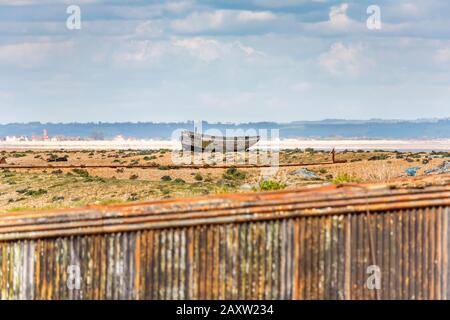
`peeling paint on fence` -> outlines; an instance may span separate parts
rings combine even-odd
[[[64,210],[49,212],[5,213],[0,216],[0,299],[445,299],[449,298],[448,283],[448,241],[450,205],[450,176],[441,176],[392,184],[332,186],[275,192],[232,195]],[[370,265],[379,269],[379,289],[369,287]]]

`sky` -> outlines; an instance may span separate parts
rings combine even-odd
[[[389,1],[383,0],[359,1],[307,0],[130,1],[106,0],[0,0],[0,123],[40,121],[45,122],[76,122],[172,121],[199,120],[227,122],[276,121],[280,122],[329,119],[406,119],[450,117],[450,2],[443,0]],[[78,20],[68,8],[73,5],[80,9],[80,29],[72,28]],[[367,8],[372,5],[379,7],[380,19]],[[374,22],[380,21],[379,28],[374,28]]]

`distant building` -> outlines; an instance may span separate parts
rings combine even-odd
[[[24,136],[17,137],[15,136],[6,136],[5,141],[8,142],[25,141],[29,141],[28,137]]]
[[[113,140],[114,141],[125,141],[124,137],[122,135],[118,135],[114,137]]]
[[[1,159],[0,157],[0,164],[7,164],[6,158],[2,157]]]
[[[47,129],[43,129],[43,134],[42,139],[45,141],[49,140],[48,131]]]
[[[48,131],[47,129],[43,129],[43,131],[42,136],[37,136],[33,134],[31,138],[32,141],[48,141],[49,139]]]

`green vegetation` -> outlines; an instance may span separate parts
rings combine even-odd
[[[185,180],[184,180],[180,178],[176,178],[173,182],[176,184],[185,184],[186,183]]]
[[[163,195],[167,195],[171,194],[171,190],[164,188],[163,189],[162,187],[161,192]]]
[[[57,207],[52,205],[49,205],[45,206],[37,208],[29,206],[19,207],[15,207],[7,209],[6,208],[6,212],[16,212],[33,211],[37,211],[48,210],[57,208]]]
[[[384,154],[380,155],[376,155],[368,158],[369,162],[370,161],[385,160],[389,158],[389,156]]]
[[[231,167],[230,169],[229,167],[223,175],[223,178],[226,180],[242,180],[246,178],[246,173],[240,170],[239,170],[235,167]]]
[[[47,190],[41,188],[36,190],[28,189],[20,189],[16,191],[18,193],[27,196],[37,197],[42,195],[47,194]]]
[[[85,178],[89,177],[89,172],[87,170],[83,169],[75,168],[76,169],[72,169],[72,172],[80,176]]]
[[[62,169],[57,167],[35,170],[0,169],[0,206],[3,210],[18,211],[51,208],[76,207],[94,204],[104,204],[123,203],[129,201],[141,201],[213,194],[253,191],[281,190],[290,185],[304,186],[313,183],[321,184],[328,181],[336,184],[367,181],[387,180],[403,175],[403,168],[407,166],[406,160],[416,165],[418,160],[425,165],[433,166],[436,159],[450,155],[444,152],[424,153],[402,152],[379,152],[353,151],[339,152],[338,159],[348,162],[345,166],[329,166],[324,164],[311,167],[311,171],[317,175],[317,179],[305,178],[299,174],[291,174],[292,169],[281,168],[273,180],[258,182],[258,170],[233,167],[226,169],[206,169],[201,170],[185,169],[179,166],[163,162],[159,159],[160,151],[138,151],[134,150],[116,151],[83,151],[75,153],[57,150],[52,153],[60,155],[68,153],[71,159],[77,159],[76,163],[84,163],[90,153],[95,160],[109,158],[112,169],[93,169],[81,166],[75,169]],[[296,162],[319,163],[330,160],[329,154],[318,150],[309,149],[305,150],[295,149],[280,152],[280,163]],[[32,159],[42,159],[33,162],[42,165],[43,160],[47,160],[53,154],[46,151],[34,151],[29,154],[25,152],[27,158],[19,162],[24,163]],[[139,161],[155,168],[148,170],[141,170],[121,168],[114,168],[114,164],[123,163],[137,164]],[[375,160],[385,160],[381,163],[351,164],[352,162],[370,159]],[[5,157],[13,161],[15,152],[0,151]],[[159,172],[155,169],[166,170],[166,172]],[[216,164],[210,163],[211,168]],[[382,168],[385,172],[379,172]]]
[[[27,155],[24,153],[13,153],[11,156],[15,158],[19,158],[24,157]]]
[[[264,180],[259,183],[259,189],[263,191],[278,190],[280,190],[286,188],[286,184],[280,182],[269,180]]]
[[[332,181],[333,183],[338,184],[347,183],[360,182],[360,179],[357,178],[346,173],[341,173],[334,177]]]

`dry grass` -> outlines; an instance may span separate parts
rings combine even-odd
[[[255,168],[232,171],[216,168],[190,169],[165,169],[172,164],[170,152],[163,151],[80,151],[74,152],[58,151],[46,152],[40,151],[0,152],[0,157],[6,157],[8,164],[42,165],[47,164],[46,159],[53,154],[60,156],[68,155],[69,162],[63,164],[102,164],[113,165],[119,163],[156,163],[160,168],[143,169],[135,168],[116,169],[110,168],[73,170],[67,169],[28,170],[24,169],[6,170],[0,169],[0,210],[19,211],[29,209],[40,209],[70,207],[94,204],[105,204],[204,195],[220,193],[259,190],[264,177],[261,170]],[[308,184],[340,183],[354,181],[386,181],[406,176],[405,168],[420,166],[419,175],[425,170],[437,166],[445,159],[450,160],[449,154],[419,154],[384,152],[342,152],[337,155],[337,159],[349,161],[344,163],[303,167],[313,172],[315,176],[309,178],[295,173],[301,167],[280,167],[264,186],[268,188],[283,187],[292,188]],[[302,162],[315,163],[329,160],[329,154],[324,152],[292,150],[280,153],[280,163]],[[225,156],[246,157],[243,154]]]

